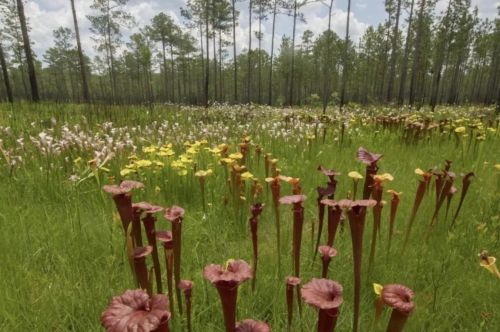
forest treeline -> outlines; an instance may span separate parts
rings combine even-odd
[[[500,102],[500,21],[498,15],[492,20],[478,18],[478,8],[472,8],[470,0],[450,0],[443,12],[436,12],[436,0],[385,0],[386,20],[377,26],[370,26],[356,43],[350,37],[349,22],[352,1],[348,0],[346,32],[339,37],[332,29],[333,0],[323,0],[324,10],[329,14],[328,27],[321,35],[315,35],[307,28],[302,35],[297,35],[297,26],[307,24],[302,11],[314,1],[306,0],[188,0],[181,10],[182,25],[165,13],[157,13],[148,25],[139,27],[126,41],[122,35],[123,29],[137,26],[133,17],[126,9],[127,0],[96,0],[88,1],[93,13],[85,18],[90,21],[92,37],[97,55],[91,59],[81,45],[75,0],[68,0],[68,9],[73,13],[73,25],[53,30],[53,44],[41,57],[33,52],[30,22],[25,13],[23,0],[0,0],[0,101],[43,100],[62,102],[147,103],[179,103],[208,105],[214,102],[253,103],[276,105],[318,104],[325,108],[329,103],[342,106],[349,102],[421,106],[426,105],[474,103],[491,104]],[[241,17],[237,7],[247,10],[249,32],[246,48],[237,52],[236,31]],[[286,16],[291,17],[290,31],[275,46],[276,24]],[[262,27],[266,20],[272,25],[271,47],[264,50]]]

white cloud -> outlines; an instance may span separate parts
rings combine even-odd
[[[26,6],[26,14],[32,28],[31,33],[31,39],[34,43],[34,49],[40,60],[45,51],[53,45],[52,31],[60,26],[73,28],[73,24],[70,4],[69,0],[28,0]],[[181,25],[183,20],[180,15],[180,8],[186,4],[186,0],[152,0],[148,1],[132,0],[124,8],[135,17],[138,26],[123,29],[124,41],[128,39],[129,35],[137,31],[142,26],[149,23],[152,17],[162,11],[172,16],[177,23]],[[312,30],[316,37],[327,29],[328,19],[328,8],[319,2],[315,2],[302,7],[301,11],[304,15],[306,23],[297,22],[297,32],[296,39],[298,45],[303,32],[307,29]],[[92,57],[96,54],[90,31],[90,23],[86,17],[93,12],[90,8],[91,0],[75,1],[83,47],[86,54]],[[359,14],[369,12],[376,4],[372,1],[356,2],[350,17],[350,39],[357,42],[369,25],[361,20]],[[237,2],[237,8],[240,12],[239,25],[236,30],[237,49],[239,53],[248,47],[248,1]],[[332,16],[332,29],[342,38],[344,37],[347,14],[344,2],[335,1]],[[275,44],[275,50],[277,50],[283,35],[291,36],[292,30],[292,17],[282,14],[277,17]],[[472,0],[472,5],[478,5],[480,17],[487,17],[494,18],[496,14],[496,6],[500,5],[500,0]],[[271,14],[269,19],[263,23],[262,30],[264,36],[262,47],[269,51],[271,46]],[[436,11],[444,10],[449,0],[438,0]],[[254,19],[252,26],[253,33],[258,30],[258,22]],[[252,48],[257,48],[257,40],[252,32]],[[192,29],[191,34],[198,40],[199,32]],[[377,20],[381,22],[386,18],[381,17]],[[228,50],[232,58],[232,48]],[[232,39],[232,35],[227,37]]]

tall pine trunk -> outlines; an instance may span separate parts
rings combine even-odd
[[[294,9],[293,18],[292,40],[291,57],[291,64],[290,83],[289,96],[289,100],[288,104],[291,106],[293,105],[294,89],[294,84],[295,56],[295,41],[296,31],[297,9],[297,0],[294,0],[294,6],[293,11]]]
[[[248,57],[247,62],[248,62],[247,83],[247,102],[250,103],[251,101],[251,63],[252,43],[252,8],[253,4],[252,0],[249,0],[249,42]]]
[[[89,87],[87,77],[85,63],[81,43],[79,30],[74,1],[75,0],[71,0],[72,13],[75,31],[79,61],[80,72],[82,85],[82,96],[84,102],[90,102],[90,96]]]
[[[30,82],[31,92],[31,97],[33,102],[37,102],[41,100],[40,99],[35,69],[32,50],[29,38],[28,31],[24,9],[23,0],[17,0],[17,7],[22,34],[25,54],[28,68],[28,73]]]
[[[167,69],[166,50],[166,43],[165,38],[162,38],[162,50],[163,68],[164,88],[165,98],[168,99],[168,76]],[[203,48],[202,51],[203,53]]]
[[[236,48],[236,20],[235,1],[237,0],[232,0],[232,20],[233,36],[232,34],[233,40],[233,50],[234,72],[234,83],[233,81],[234,89],[234,102],[238,104],[238,72]]]
[[[323,114],[325,114],[328,103],[330,98],[331,90],[331,65],[332,61],[331,48],[332,41],[331,22],[331,18],[334,0],[330,0],[329,11],[328,21],[327,40],[327,55],[325,61],[325,66],[323,74],[324,74],[323,99]]]
[[[417,75],[420,70],[421,58],[421,47],[423,30],[425,10],[426,0],[421,0],[420,5],[418,23],[416,39],[415,44],[415,53],[413,61],[411,82],[410,83],[410,88],[409,105],[412,106],[415,102],[416,97],[417,99],[416,92],[417,88],[418,90],[417,83]]]
[[[411,47],[411,33],[413,14],[414,4],[415,0],[412,0],[411,4],[409,17],[408,22],[407,34],[405,44],[405,48],[402,66],[401,65],[401,70],[400,83],[398,97],[398,105],[402,105],[405,99],[406,81],[407,74],[408,70],[408,62],[409,54]]]
[[[206,2],[205,13],[206,17],[205,18],[205,23],[206,51],[206,57],[205,72],[204,93],[204,97],[205,108],[208,108],[209,104],[209,77],[210,67],[209,60],[210,62],[209,53],[209,1]]]
[[[12,90],[9,77],[8,70],[5,58],[3,51],[2,45],[0,42],[0,65],[2,69],[3,78],[4,84],[6,89],[7,99],[10,103],[13,103],[13,97]]]
[[[279,0],[274,0],[273,15],[272,26],[271,45],[270,66],[269,78],[268,93],[269,98],[268,102],[269,106],[273,104],[273,96],[272,92],[273,88],[273,66],[274,60],[273,62],[274,52],[274,44],[275,32],[275,28],[277,9],[277,1]]]
[[[392,101],[392,95],[394,88],[395,74],[396,70],[397,50],[397,44],[399,32],[399,23],[401,8],[401,0],[398,0],[397,4],[396,13],[396,19],[392,39],[392,48],[390,60],[390,71],[388,79],[387,97],[386,99],[387,103]]]
[[[345,104],[346,100],[345,96],[346,92],[346,88],[347,80],[348,75],[347,60],[349,41],[349,27],[350,15],[351,1],[349,0],[348,3],[347,20],[346,27],[345,42],[344,49],[343,64],[342,85],[341,91],[340,106],[341,110]]]

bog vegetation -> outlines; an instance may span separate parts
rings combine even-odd
[[[53,30],[53,44],[41,55],[33,51],[32,28],[23,0],[0,0],[0,331],[196,331],[256,332],[279,331],[500,331],[499,271],[494,257],[499,255],[500,213],[500,19],[482,19],[469,0],[450,0],[441,13],[435,0],[385,0],[386,19],[378,25],[368,27],[358,39],[351,37],[351,0],[347,0],[345,34],[337,35],[332,27],[337,5],[333,0],[186,0],[179,12],[156,13],[147,24],[139,26],[129,11],[129,0],[66,1],[73,23]],[[329,17],[326,30],[318,34],[297,27],[308,24],[304,12],[311,5]],[[237,37],[243,15],[248,19],[248,34],[243,49]],[[89,23],[94,53],[80,36],[82,21]],[[283,20],[289,31],[278,40],[276,27]],[[265,45],[265,21],[271,26],[271,45]],[[90,15],[82,15],[82,6],[89,6]]]
[[[0,106],[1,229],[0,330],[54,330],[99,331],[102,323],[110,332],[141,326],[150,331],[268,331],[305,331],[383,330],[494,331],[499,328],[498,273],[494,255],[498,255],[500,163],[498,159],[499,123],[493,108],[475,107],[436,108],[436,112],[386,108],[352,108],[326,115],[317,110],[222,106],[207,109],[191,107],[103,107],[17,104]]]

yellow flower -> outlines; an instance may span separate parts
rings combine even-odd
[[[242,159],[243,157],[242,153],[238,152],[234,153],[231,153],[229,156],[230,159],[237,160]]]
[[[185,169],[181,170],[178,172],[179,177],[180,176],[186,176],[188,173],[189,172]]]
[[[466,129],[464,126],[459,127],[455,128],[455,133],[461,134],[465,133]]]
[[[175,160],[170,164],[172,168],[177,169],[185,168],[185,166],[183,162],[179,160]]]
[[[497,267],[496,264],[496,258],[492,256],[487,256],[488,252],[484,251],[479,254],[481,260],[480,261],[480,266],[485,268],[490,272],[500,278],[500,272]]]
[[[129,168],[125,168],[120,171],[120,175],[123,177],[129,176],[128,175],[137,172],[134,170]]]
[[[152,165],[152,162],[150,160],[146,160],[142,159],[143,160],[139,160],[135,161],[135,166],[139,168],[146,167],[148,167]]]
[[[275,178],[271,177],[267,177],[266,179],[265,177],[265,182],[267,183],[271,183],[275,181]]]
[[[193,163],[193,160],[188,156],[184,154],[179,156],[181,162],[185,164],[189,164]]]
[[[425,173],[422,169],[418,168],[416,169],[415,170],[415,174],[423,176]]]
[[[247,171],[243,173],[242,172],[241,177],[242,179],[247,180],[253,179],[253,174]]]
[[[161,188],[158,186],[155,187],[155,192],[158,193],[161,191]]]
[[[382,291],[383,287],[383,286],[377,283],[373,283],[373,287],[374,291],[377,296],[381,296]]]
[[[289,182],[288,183],[291,181],[292,177],[287,176],[279,175],[279,179],[285,182]]]
[[[186,153],[189,154],[194,155],[198,153],[198,148],[196,146],[192,146],[186,150]]]
[[[386,193],[389,193],[395,196],[399,196],[403,193],[402,192],[398,192],[394,190],[390,189],[386,191],[388,192]]]
[[[153,145],[152,145],[148,147],[144,147],[143,150],[144,153],[155,153],[157,148]]]
[[[213,148],[210,148],[206,147],[208,148],[204,148],[208,151],[216,155],[218,155],[223,151],[217,147]]]
[[[494,166],[496,170],[500,171],[500,164],[495,164],[495,166]]]
[[[394,179],[392,175],[388,173],[384,173],[384,174],[377,175],[379,174],[373,176],[374,180],[378,182],[393,181],[393,179]]]
[[[197,177],[204,178],[212,174],[212,170],[210,169],[206,170],[200,170],[195,173],[196,178]]]
[[[170,148],[172,147],[161,147],[159,152],[157,154],[158,156],[165,157],[169,157],[174,155],[176,153]]]
[[[158,168],[163,168],[165,166],[163,162],[159,161],[154,161],[155,166],[160,167]]]
[[[232,165],[232,164],[236,163],[236,161],[230,158],[222,158],[221,161],[222,162],[228,165]]]
[[[348,177],[352,178],[354,180],[358,180],[363,179],[363,177],[359,172],[355,171],[352,171],[348,173]]]

